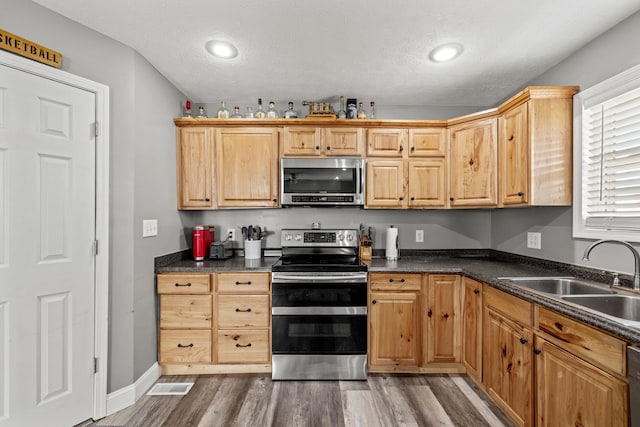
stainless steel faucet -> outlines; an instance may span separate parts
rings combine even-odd
[[[590,245],[585,251],[583,256],[583,260],[589,260],[589,255],[592,250],[597,246],[603,243],[610,243],[622,245],[630,249],[634,257],[635,265],[634,267],[635,269],[634,273],[633,286],[634,291],[640,291],[640,255],[636,249],[632,245],[625,241],[605,239],[606,240],[599,240]]]

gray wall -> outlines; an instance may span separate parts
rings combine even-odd
[[[531,256],[609,270],[629,273],[633,272],[633,257],[627,249],[612,245],[601,246],[593,251],[590,261],[582,261],[582,254],[592,240],[572,239],[572,208],[548,208],[507,209],[494,211],[492,215],[492,248]],[[640,13],[636,13],[615,27],[594,40],[547,72],[530,82],[529,85],[577,85],[585,89],[640,63],[640,49],[638,43],[640,39]],[[538,231],[542,233],[542,250],[526,249],[526,231]]]
[[[182,229],[180,215],[175,210],[175,136],[171,119],[179,114],[181,94],[131,49],[29,1],[21,0],[2,0],[2,12],[0,16],[0,28],[58,51],[63,54],[63,70],[108,85],[110,89],[110,251],[109,370],[108,391],[113,391],[132,384],[156,359],[154,312],[153,256],[186,248],[186,242],[182,234],[175,231]],[[143,240],[141,236],[141,218],[149,216],[160,219],[160,237]]]

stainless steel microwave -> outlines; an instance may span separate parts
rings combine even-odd
[[[340,157],[334,158],[281,158],[280,189],[281,206],[363,206],[365,194],[365,162],[362,158]]]

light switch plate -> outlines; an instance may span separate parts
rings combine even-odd
[[[157,219],[154,219],[150,220],[143,220],[143,237],[150,237],[157,236],[158,234],[158,221]]]
[[[418,243],[424,242],[424,230],[416,230],[415,241]]]
[[[537,249],[541,249],[541,233],[539,232],[527,232],[527,248]]]

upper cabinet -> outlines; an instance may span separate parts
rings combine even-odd
[[[217,128],[216,133],[216,154],[218,198],[218,207],[278,207],[278,129],[269,127],[243,127],[241,128]]]
[[[500,133],[499,141],[500,163],[500,205],[528,205],[569,206],[572,202],[572,109],[573,95],[577,93],[579,87],[531,87],[522,91],[503,104],[499,109],[500,117],[499,121]]]
[[[367,129],[367,155],[377,157],[404,157],[404,154],[407,149],[408,130],[406,129],[376,128]]]
[[[497,206],[498,184],[497,171],[498,163],[497,150],[498,146],[497,133],[498,117],[483,117],[452,125],[449,130],[450,134],[449,139],[449,198],[451,207],[490,207]]]
[[[408,130],[408,138],[409,144],[408,157],[444,157],[446,154],[446,127],[428,127],[426,128],[414,128]]]
[[[282,156],[286,157],[290,156],[294,157],[311,156],[362,156],[364,143],[363,142],[364,129],[357,127],[330,127],[324,128],[312,126],[285,126],[283,130]]]
[[[177,196],[178,209],[209,209],[215,207],[215,196],[213,192],[214,184],[213,178],[214,168],[213,156],[214,146],[214,129],[209,127],[177,127],[176,147],[177,157]]]
[[[372,157],[392,157],[401,158],[424,157],[444,157],[446,154],[446,128],[443,121],[441,126],[428,125],[424,127],[418,127],[405,129],[395,128],[371,128],[367,129],[367,156]]]

